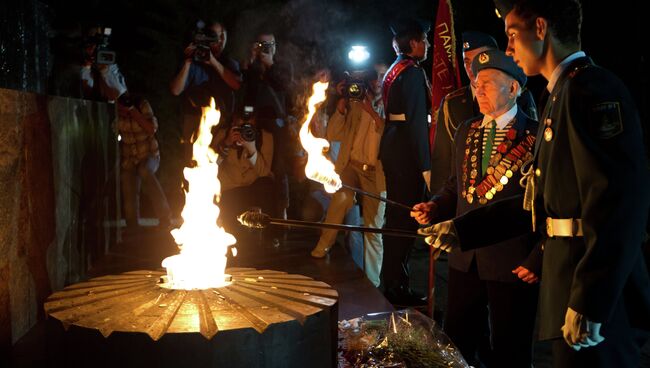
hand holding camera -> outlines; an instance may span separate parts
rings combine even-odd
[[[224,143],[228,146],[232,146],[234,145],[244,147],[252,156],[256,151],[256,141],[258,133],[256,127],[250,122],[254,117],[254,108],[251,106],[245,106],[239,125],[233,126],[229,131]]]
[[[274,63],[274,57],[276,44],[275,41],[261,41],[259,42],[255,42],[251,50],[251,63],[259,63],[265,68],[271,67]]]
[[[206,63],[211,62],[214,57],[211,48],[212,44],[217,42],[218,38],[214,31],[208,27],[206,25],[203,21],[198,21],[193,36],[193,40],[191,44],[185,51],[186,58],[191,50],[191,56],[193,61]]]
[[[116,53],[108,48],[110,36],[113,30],[107,27],[105,28],[98,28],[96,33],[85,38],[83,42],[84,56],[84,65],[89,66],[93,65],[96,66],[104,66],[114,64],[116,59]]]

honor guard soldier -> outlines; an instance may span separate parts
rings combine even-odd
[[[535,320],[538,292],[537,282],[542,258],[541,245],[537,236],[530,231],[526,234],[501,241],[493,246],[475,250],[453,252],[449,256],[448,294],[444,330],[471,366],[530,367],[532,362],[533,329]],[[531,158],[538,126],[537,122],[529,118],[515,103],[526,82],[526,76],[510,57],[501,51],[493,49],[478,54],[472,64],[472,74],[476,76],[476,95],[482,115],[469,120],[459,126],[454,141],[454,161],[449,179],[430,202],[417,204],[414,208],[421,211],[412,213],[419,223],[437,222],[458,216],[497,200],[523,193],[520,183],[519,167]],[[509,225],[507,217],[491,231],[498,232]]]
[[[379,157],[384,169],[388,199],[408,205],[413,205],[422,201],[429,185],[430,173],[430,151],[428,139],[428,117],[430,110],[430,87],[424,71],[419,63],[426,58],[429,45],[427,37],[429,26],[414,19],[401,19],[391,25],[391,30],[394,35],[393,43],[398,51],[398,56],[385,75],[383,83],[383,93],[386,122],[380,145]],[[410,290],[407,264],[413,241],[402,237],[384,236],[384,255],[382,265],[382,279],[385,295],[391,303],[401,305],[415,305],[424,303],[423,298],[417,296]],[[410,219],[408,210],[394,206],[387,206],[385,228],[416,230],[418,225]]]
[[[452,172],[452,154],[456,129],[464,122],[481,114],[476,98],[475,76],[471,70],[471,65],[476,55],[486,51],[499,49],[495,39],[486,33],[475,31],[465,31],[462,35],[463,59],[464,68],[470,83],[448,94],[442,101],[438,112],[435,139],[432,149],[431,164],[431,188],[434,193],[445,184],[446,180]],[[520,96],[517,100],[518,108],[533,120],[538,120],[537,111],[535,102],[529,90],[524,87],[521,92]]]
[[[594,63],[580,48],[582,9],[578,0],[517,0],[505,17],[505,29],[509,40],[507,51],[529,76],[541,74],[548,82],[548,100],[542,115],[533,163],[524,166],[526,190],[523,211],[520,198],[496,202],[448,222],[437,223],[423,233],[432,235],[426,240],[436,247],[447,250],[482,247],[530,229],[530,217],[545,236],[540,301],[540,339],[553,341],[553,367],[639,367],[641,350],[650,329],[650,279],[642,251],[650,203],[648,164],[644,149],[640,119],[628,90],[615,75]],[[522,212],[510,217],[505,232],[494,233],[495,219],[503,224],[505,214],[512,214]]]

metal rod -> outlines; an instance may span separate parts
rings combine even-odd
[[[367,227],[347,225],[327,223],[313,222],[294,220],[289,220],[273,218],[269,218],[269,224],[282,225],[294,227],[317,228],[323,228],[347,231],[354,231],[374,233],[378,233],[386,235],[395,236],[419,238],[427,237],[425,235],[421,235],[416,232],[398,229],[387,229]]]
[[[358,193],[387,203],[390,204],[406,209],[410,211],[416,211],[412,207],[380,196],[376,194],[365,191],[362,190],[342,183],[342,187],[353,191]]]

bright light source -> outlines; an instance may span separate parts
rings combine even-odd
[[[361,63],[365,61],[369,58],[370,55],[365,46],[352,46],[351,50],[348,54],[349,59],[355,63]]]

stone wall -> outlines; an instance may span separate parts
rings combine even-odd
[[[116,186],[115,177],[116,141],[111,125],[114,108],[108,104],[9,90],[0,88],[0,356],[43,316],[42,304],[51,292],[82,279],[94,260],[104,254],[113,238],[105,223],[115,218]]]

